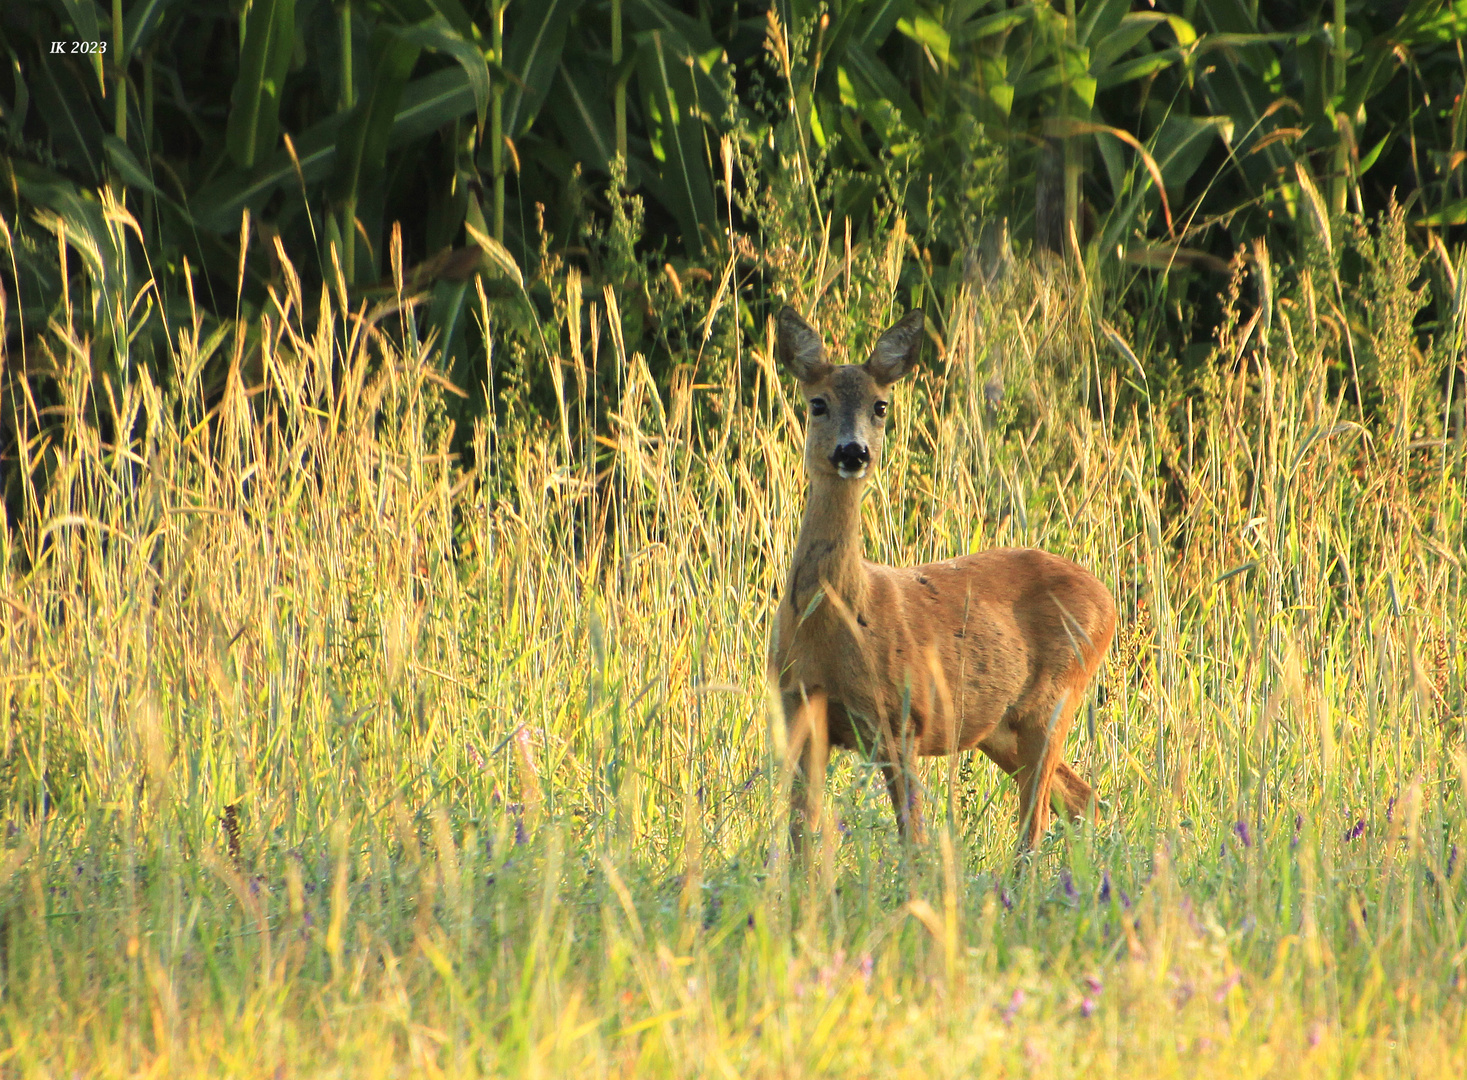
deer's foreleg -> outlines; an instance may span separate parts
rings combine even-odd
[[[812,835],[820,829],[824,798],[824,782],[829,753],[827,698],[824,692],[817,691],[807,695],[800,691],[784,691],[782,701],[788,733],[785,768],[790,776],[789,833],[791,853],[797,855],[803,851],[807,830]]]

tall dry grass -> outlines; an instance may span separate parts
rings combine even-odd
[[[1006,543],[1046,546],[1093,568],[1117,593],[1123,626],[1098,694],[1066,749],[1108,803],[1099,827],[1054,835],[1025,866],[1011,863],[1013,787],[980,756],[926,764],[934,842],[904,856],[871,768],[847,756],[831,771],[825,853],[803,865],[781,852],[779,734],[767,710],[764,645],[803,501],[797,397],[773,366],[770,327],[741,330],[736,288],[718,287],[667,392],[619,339],[621,297],[558,270],[555,313],[540,324],[560,406],[547,422],[511,393],[456,459],[431,343],[416,340],[410,308],[350,309],[330,290],[309,310],[289,271],[257,333],[178,331],[176,386],[165,392],[140,375],[97,403],[86,343],[56,325],[44,346],[66,406],[50,424],[30,416],[25,455],[51,477],[1,533],[0,666],[5,837],[0,863],[0,1059],[8,1075],[954,1075],[1459,1075],[1467,1065],[1463,913],[1463,432],[1461,398],[1461,309],[1424,355],[1410,330],[1416,265],[1380,258],[1368,318],[1322,269],[1281,296],[1265,260],[1239,269],[1208,379],[1152,386],[1086,276],[1021,263],[1001,287],[935,297],[937,339],[894,402],[886,462],[864,514],[868,555],[903,564]],[[836,256],[790,247],[791,298],[853,359],[896,314],[906,243],[899,231],[888,243]],[[1347,362],[1379,396],[1363,405],[1339,387]],[[204,385],[205,360],[221,350],[233,359],[223,388]]]

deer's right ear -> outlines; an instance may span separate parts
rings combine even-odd
[[[804,321],[792,307],[785,307],[780,313],[777,320],[777,351],[780,361],[798,378],[805,383],[817,382],[827,373],[830,367],[822,341],[817,331]]]

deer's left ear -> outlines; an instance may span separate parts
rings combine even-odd
[[[924,318],[920,309],[908,313],[879,338],[865,366],[868,372],[877,383],[884,385],[894,383],[914,367],[922,346]]]

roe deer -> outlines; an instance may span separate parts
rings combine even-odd
[[[910,312],[881,336],[864,365],[829,364],[820,336],[792,308],[784,308],[777,321],[779,359],[798,379],[809,409],[803,462],[809,478],[808,498],[769,659],[806,782],[815,769],[823,775],[825,745],[861,749],[880,762],[903,837],[922,837],[921,809],[911,770],[913,756],[948,754],[977,747],[1018,782],[1020,794],[1020,848],[1035,846],[1048,827],[1052,788],[1074,819],[1094,814],[1094,792],[1059,756],[1071,719],[1113,636],[1117,611],[1108,589],[1090,572],[1056,555],[1033,549],[996,549],[911,568],[886,567],[863,559],[860,506],[865,485],[880,460],[890,388],[918,359],[923,335],[922,313]],[[804,827],[798,792],[792,806],[791,833],[797,844]]]

